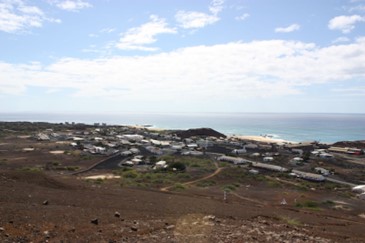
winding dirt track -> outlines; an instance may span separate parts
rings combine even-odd
[[[206,180],[217,175],[218,174],[225,168],[221,167],[218,167],[218,164],[216,163],[214,163],[217,169],[213,172],[213,173],[201,178],[190,181],[183,183],[181,184],[186,185],[188,185],[193,184],[200,181]],[[174,186],[169,186],[167,187],[162,188],[159,190],[165,192],[168,191]]]

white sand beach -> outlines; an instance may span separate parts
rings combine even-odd
[[[246,135],[234,135],[233,138],[237,138],[243,140],[247,140],[251,141],[268,143],[283,144],[296,144],[299,142],[290,141],[282,139],[280,139],[264,136]]]

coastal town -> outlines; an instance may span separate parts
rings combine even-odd
[[[362,222],[365,215],[362,211],[365,200],[365,141],[345,141],[329,144],[312,141],[295,142],[276,139],[269,135],[251,136],[232,135],[228,136],[210,128],[199,128],[183,130],[167,130],[157,129],[149,125],[112,125],[96,123],[92,125],[77,123],[59,123],[1,122],[0,169],[3,173],[3,178],[7,178],[7,173],[38,173],[51,178],[70,180],[94,188],[119,188],[130,190],[149,190],[155,193],[172,193],[176,195],[211,197],[226,203],[237,203],[242,201],[256,205],[279,205],[301,210],[312,208],[320,210],[334,210],[340,214],[349,212]],[[49,199],[45,199],[44,204],[48,204]],[[272,195],[270,199],[264,194]],[[259,190],[265,192],[258,195]],[[131,228],[131,232],[138,230]]]
[[[91,125],[71,123],[65,123],[54,129],[48,128],[21,138],[40,143],[54,143],[63,149],[48,152],[55,155],[76,153],[84,157],[93,156],[100,158],[100,162],[86,169],[81,163],[77,167],[90,171],[94,168],[107,168],[111,170],[127,166],[137,168],[141,166],[153,169],[160,168],[166,168],[170,165],[159,159],[167,155],[206,157],[213,161],[220,161],[239,166],[246,166],[251,174],[257,174],[261,171],[286,172],[295,177],[313,181],[323,181],[335,179],[340,183],[346,179],[349,185],[354,184],[364,183],[362,175],[349,177],[341,171],[340,167],[350,167],[365,166],[364,156],[365,146],[358,143],[348,144],[341,143],[329,144],[324,144],[317,141],[293,142],[273,138],[269,135],[251,136],[227,136],[209,128],[192,129],[179,131],[155,129],[149,126],[109,126],[104,123]],[[38,148],[31,146],[20,149],[29,155]]]

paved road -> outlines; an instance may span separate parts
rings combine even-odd
[[[326,180],[332,182],[340,184],[347,185],[353,187],[357,185],[352,183],[351,183],[335,179],[327,177],[326,176]]]
[[[71,175],[75,175],[87,172],[91,170],[96,168],[99,169],[112,169],[111,167],[116,168],[114,167],[118,167],[119,162],[124,158],[120,153],[117,154],[107,158],[100,161],[85,169],[81,170],[71,173]]]

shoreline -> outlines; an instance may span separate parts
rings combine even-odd
[[[321,141],[321,139],[316,139],[310,138],[312,139],[305,138],[295,141],[291,139],[280,138],[268,136],[260,135],[252,135],[235,133],[229,132],[225,132],[224,129],[220,129],[210,128],[227,136],[229,138],[233,138],[250,141],[268,143],[273,143],[281,145],[286,144],[300,144],[304,142],[311,141],[317,141],[323,144],[329,144],[327,145],[333,144],[337,142],[350,141],[364,141],[365,139],[352,139],[340,138],[330,142],[326,141]],[[159,127],[154,125],[148,124],[149,125],[141,124],[117,124],[111,123],[104,125],[108,127],[113,126],[120,126],[137,129],[144,129],[151,132],[159,132],[179,130],[182,131],[192,129],[197,129],[193,127],[187,128],[173,128]],[[31,123],[35,124],[40,123],[47,123],[51,125],[81,125],[101,127],[105,126],[101,123],[79,122],[63,122],[57,123],[59,122],[41,121],[11,121],[1,120],[0,123]],[[98,123],[100,125],[94,125]]]
[[[255,142],[274,143],[278,145],[289,144],[299,144],[300,142],[291,141],[283,139],[266,137],[267,136],[251,135],[233,135],[228,137],[237,138],[243,140],[253,141]]]

